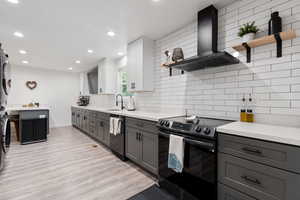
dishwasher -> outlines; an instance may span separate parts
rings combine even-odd
[[[124,161],[126,160],[125,151],[125,118],[124,116],[116,115],[113,114],[109,116],[111,117],[118,118],[121,120],[121,133],[117,135],[110,134],[110,145],[109,145],[112,152],[118,157],[122,160]]]

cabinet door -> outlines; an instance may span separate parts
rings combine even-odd
[[[130,159],[135,162],[139,162],[139,157],[140,143],[137,136],[138,134],[138,130],[133,128],[127,127],[126,130],[126,135],[125,139],[126,143],[126,156]]]
[[[153,53],[153,41],[147,38],[143,37],[139,39],[128,44],[127,56],[128,60],[127,68],[128,78],[128,90],[132,92],[143,91],[153,91],[153,78],[154,74]]]
[[[105,84],[104,86],[105,82],[104,67],[104,60],[102,60],[98,65],[98,87],[99,89],[98,94],[103,94],[104,92]]]
[[[72,109],[71,112],[71,122],[73,126],[75,126],[76,118],[76,114],[74,109]]]
[[[89,116],[88,112],[85,112],[84,114],[84,118],[83,129],[86,133],[90,134],[89,131]]]
[[[236,157],[227,154],[219,153],[218,156],[218,178],[219,182],[236,189],[257,199],[262,200],[300,200],[300,193],[299,189],[300,181],[300,175],[298,174],[272,167]]]
[[[110,140],[109,125],[109,122],[108,124],[105,120],[103,123],[103,139],[104,145],[105,143],[108,147]]]
[[[96,137],[100,142],[104,142],[104,138],[103,133],[104,133],[103,128],[103,124],[102,120],[97,119],[96,122],[96,128],[97,126],[96,131],[97,129]]]
[[[32,140],[34,133],[34,129],[33,120],[29,120],[29,119],[27,120],[22,120],[21,123],[21,143],[26,143],[32,141]]]
[[[126,69],[127,71],[128,82],[128,86],[127,86],[129,91],[134,91],[135,89],[135,74],[134,69],[136,65],[135,58],[134,44],[132,43],[128,45],[128,49],[127,51],[128,57]]]
[[[84,112],[80,111],[80,115],[78,116],[80,116],[79,123],[79,127],[82,131],[84,127]]]
[[[80,113],[77,109],[76,114],[76,120],[75,124],[76,122],[76,127],[79,128],[80,128],[80,123],[81,125],[80,120]]]
[[[140,140],[141,146],[141,151],[140,159],[141,163],[143,166],[144,167],[153,173],[156,174],[158,173],[158,135],[156,135],[156,134],[143,131],[142,133],[141,131],[141,136]]]
[[[218,200],[255,200],[255,199],[249,196],[239,192],[222,184],[218,184]]]
[[[128,45],[128,62],[127,66],[128,82],[128,87],[129,91],[142,91],[143,89],[143,41],[144,40],[140,39],[133,42]]]
[[[101,94],[115,94],[116,90],[117,82],[117,67],[114,59],[106,58],[100,61],[98,65],[98,79],[99,81],[98,86],[99,84],[99,89],[98,93]]]
[[[36,141],[43,140],[47,139],[47,120],[49,119],[34,119],[33,122],[33,136],[32,140]]]

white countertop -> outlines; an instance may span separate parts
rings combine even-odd
[[[159,119],[173,117],[180,116],[184,115],[183,114],[176,113],[178,114],[164,113],[159,113],[140,111],[129,111],[125,110],[119,111],[114,111],[108,110],[111,108],[105,108],[89,106],[83,107],[85,106],[78,106],[76,105],[72,107],[74,107],[83,109],[96,111],[113,114],[125,116],[129,117],[142,119],[152,121],[158,121]]]
[[[24,111],[39,110],[50,110],[49,107],[42,106],[40,107],[29,107],[15,106],[11,106],[13,107],[8,107],[7,106],[6,111],[10,112],[13,111]]]
[[[291,145],[300,146],[300,128],[286,127],[282,126],[270,125],[256,123],[234,122],[229,124],[221,126],[217,128],[217,131],[220,132],[233,135],[240,136],[257,139],[263,140],[280,143]]]

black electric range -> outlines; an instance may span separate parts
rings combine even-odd
[[[233,122],[228,120],[200,117],[194,117],[193,120],[189,120],[185,115],[181,117],[169,118],[159,120],[157,125],[159,133],[159,187],[164,191],[166,191],[175,198],[181,200],[195,200],[204,199],[217,200],[217,132],[216,130],[219,126]],[[177,173],[168,167],[169,138],[171,134],[183,137],[184,143],[185,142],[183,172],[181,173]]]
[[[217,200],[217,127],[233,122],[234,121],[220,119],[201,117],[188,118],[184,116],[179,117],[160,119],[157,124],[159,136],[159,177],[158,186],[155,185],[138,194],[129,200],[150,200],[154,198],[158,200]],[[185,144],[183,171],[182,173],[177,173],[168,167],[169,138],[172,135],[182,136]]]

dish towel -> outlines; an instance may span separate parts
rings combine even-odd
[[[121,120],[118,118],[114,118],[114,133],[113,133],[115,136],[120,134],[121,132]]]
[[[172,134],[170,135],[169,146],[168,164],[168,168],[173,169],[175,172],[180,173],[183,171],[184,155],[184,138],[179,136],[173,135]]]
[[[112,116],[110,119],[110,131],[109,129],[110,134],[114,134],[114,119]]]
[[[121,134],[121,120],[118,118],[111,117],[110,120],[110,134],[117,136],[119,134]]]

